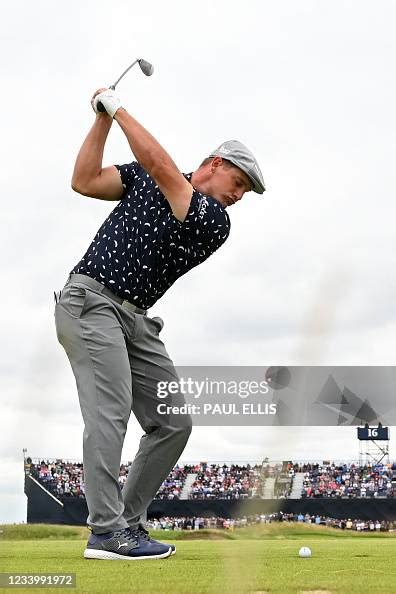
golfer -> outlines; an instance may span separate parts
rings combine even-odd
[[[230,223],[226,209],[252,190],[262,195],[265,189],[262,173],[252,153],[237,140],[227,141],[209,155],[194,173],[182,174],[162,146],[128,113],[112,90],[100,88],[90,101],[97,117],[77,156],[72,181],[73,189],[84,196],[118,202],[98,231],[83,257],[71,271],[64,287],[56,296],[55,315],[57,337],[67,354],[75,377],[84,424],[83,453],[85,493],[89,514],[87,520],[91,533],[84,554],[86,558],[131,560],[165,558],[177,551],[174,546],[151,539],[143,524],[147,508],[184,449],[191,431],[191,419],[188,415],[160,414],[157,407],[162,402],[180,407],[184,402],[183,393],[171,394],[164,400],[157,400],[157,381],[174,382],[178,375],[159,335],[163,325],[161,318],[148,316],[147,312],[178,278],[205,260],[223,244],[229,235]],[[114,118],[124,133],[136,160],[128,164],[102,168],[103,150]],[[131,411],[145,432],[122,491],[118,481],[122,449]],[[98,111],[99,100],[105,109],[104,113]]]

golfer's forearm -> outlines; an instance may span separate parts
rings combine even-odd
[[[126,136],[132,151],[136,159],[151,176],[156,179],[156,172],[163,167],[179,170],[169,155],[152,135],[123,108],[117,110],[114,118],[120,126]]]
[[[83,143],[78,154],[75,164],[72,179],[72,188],[78,192],[82,190],[88,186],[90,182],[99,176],[102,168],[103,155],[105,143],[112,124],[112,120],[109,116],[100,114],[96,118],[94,123]]]

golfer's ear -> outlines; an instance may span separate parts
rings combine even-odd
[[[222,165],[223,164],[223,160],[221,157],[217,156],[215,156],[212,161],[211,163],[211,167],[214,168],[216,168]]]
[[[190,206],[193,189],[192,185],[188,182],[181,172],[171,165],[161,165],[153,166],[151,174],[170,205],[174,215],[179,221],[183,222],[188,212]]]

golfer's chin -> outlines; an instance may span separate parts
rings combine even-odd
[[[232,202],[226,197],[222,195],[217,195],[212,194],[212,197],[217,201],[225,208],[226,208],[229,206],[231,206]]]

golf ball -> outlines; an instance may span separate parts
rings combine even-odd
[[[311,557],[311,555],[312,553],[310,548],[308,547],[301,547],[299,551],[299,556],[303,558]]]

